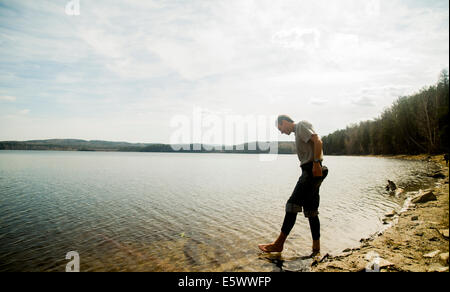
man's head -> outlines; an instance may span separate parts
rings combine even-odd
[[[285,115],[279,115],[276,122],[278,128],[280,132],[284,134],[289,135],[294,131],[294,122],[289,116]]]

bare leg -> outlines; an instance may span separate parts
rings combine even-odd
[[[270,244],[261,244],[257,246],[264,252],[280,252],[283,250],[284,244],[287,238],[295,223],[297,217],[297,213],[290,212],[286,212],[285,216],[279,237],[276,240],[276,241]]]
[[[312,249],[313,254],[321,252],[320,251],[320,222],[318,216],[313,216],[315,217],[309,217],[309,222],[312,235],[313,242]]]
[[[313,244],[312,249],[313,253],[319,253],[320,251],[320,240],[313,240]]]

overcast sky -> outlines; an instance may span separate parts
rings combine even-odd
[[[448,0],[380,1],[373,0],[305,1],[242,0],[206,1],[152,1],[134,0],[122,1],[80,0],[80,15],[66,15],[66,7],[69,0],[35,1],[0,0],[0,140],[21,140],[59,138],[95,139],[115,141],[168,143],[174,130],[169,122],[176,115],[192,117],[194,106],[223,118],[228,115],[273,116],[284,112],[294,119],[310,121],[321,136],[360,121],[375,118],[399,96],[410,94],[436,82],[441,70],[449,66],[449,13]],[[279,136],[279,140],[290,140],[294,137]]]

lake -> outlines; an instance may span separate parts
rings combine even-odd
[[[278,155],[274,161],[260,161],[258,154],[178,153],[67,152],[63,151],[0,151],[0,271],[64,271],[68,261],[65,257],[69,251],[77,251],[80,256],[80,271],[276,271],[274,263],[262,256],[256,244],[272,242],[278,235],[283,221],[285,204],[302,172],[296,155]],[[320,212],[322,253],[336,253],[346,248],[358,246],[360,239],[375,233],[383,227],[382,219],[386,213],[402,207],[403,199],[391,196],[384,190],[388,179],[395,181],[397,185],[409,191],[427,187],[434,182],[425,176],[427,164],[423,162],[369,157],[325,156],[324,163],[330,171],[321,188]],[[286,261],[310,254],[312,241],[308,221],[300,213],[282,254]]]

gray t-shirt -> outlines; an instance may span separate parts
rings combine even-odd
[[[314,160],[314,144],[310,138],[314,134],[316,134],[312,126],[309,122],[305,121],[301,121],[296,124],[294,128],[295,132],[295,141],[297,152],[298,157],[302,165],[306,163],[310,162]],[[323,160],[323,150],[320,155],[320,159]]]

